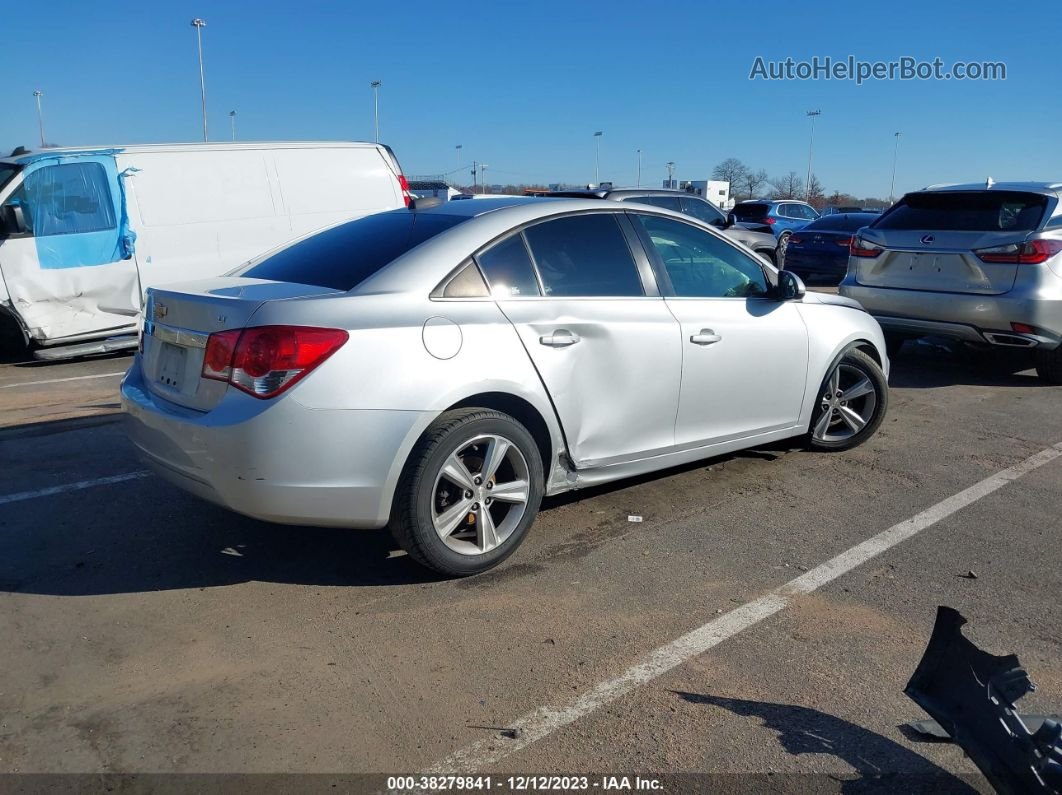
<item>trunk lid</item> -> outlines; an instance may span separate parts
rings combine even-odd
[[[1029,232],[994,232],[899,230],[881,230],[872,228],[862,230],[859,236],[866,241],[882,247],[884,251],[875,258],[850,257],[850,266],[858,283],[865,286],[969,294],[1000,295],[1012,290],[1019,265],[983,262],[974,251],[1009,244],[1021,244],[1031,236]]]
[[[200,377],[207,340],[211,333],[246,327],[256,311],[266,302],[337,293],[332,288],[237,277],[221,277],[165,288],[150,288],[147,292],[143,338],[142,366],[147,387],[154,394],[172,403],[198,411],[208,411],[220,402],[229,387],[225,382]]]

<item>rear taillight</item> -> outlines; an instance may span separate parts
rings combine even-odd
[[[834,240],[834,243],[839,246],[846,247],[850,247],[852,240],[851,236],[848,238],[838,238]]]
[[[776,223],[776,219],[768,216],[763,219],[762,222],[768,225],[773,225]]]
[[[873,258],[879,256],[883,250],[882,248],[865,240],[858,236],[854,236],[850,241],[849,252],[851,256],[867,258]]]
[[[982,249],[974,251],[980,260],[987,263],[1010,264],[1039,264],[1062,251],[1062,241],[1052,240],[1034,240],[1023,244],[1009,244]]]
[[[346,330],[295,326],[263,326],[211,334],[207,343],[202,370],[202,378],[224,381],[249,394],[262,399],[274,397],[289,388],[323,362],[346,342],[349,336]]]
[[[789,241],[789,245],[795,244],[799,244],[803,242],[803,238],[795,234],[790,236]]]
[[[402,173],[398,174],[398,179],[406,208],[411,205],[411,199],[409,183],[406,177]]]

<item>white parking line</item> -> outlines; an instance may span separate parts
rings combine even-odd
[[[492,765],[673,669],[679,665],[783,610],[795,595],[808,594],[949,516],[1062,455],[1062,442],[1042,451],[1007,469],[1003,470],[895,525],[762,596],[731,611],[652,651],[617,677],[604,681],[564,705],[542,707],[510,723],[516,737],[511,740],[492,738],[478,741],[452,754],[429,770],[429,774],[471,773]]]
[[[117,372],[70,377],[34,381],[11,384],[0,385],[0,389],[33,386],[75,381],[120,376],[124,375],[126,371]]]
[[[149,475],[149,471],[138,471],[106,477],[81,481],[30,491],[16,493],[0,496],[0,505],[33,499],[110,484],[118,483],[145,477]]]

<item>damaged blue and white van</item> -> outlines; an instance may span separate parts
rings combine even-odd
[[[410,204],[408,184],[392,151],[384,145],[355,142],[218,143],[45,149],[0,159],[0,311],[41,359],[63,358],[136,346],[135,331],[146,288],[165,283],[219,275],[282,243],[335,223]]]

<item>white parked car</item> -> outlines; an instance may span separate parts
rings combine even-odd
[[[219,275],[284,242],[340,221],[409,205],[408,184],[391,149],[374,143],[339,142],[279,143],[254,142],[49,149],[0,160],[0,315],[6,314],[42,358],[58,358],[122,346],[122,342],[92,342],[134,333],[144,288],[180,280]]]
[[[855,301],[805,292],[797,276],[774,270],[752,252],[692,218],[661,209],[593,200],[516,199],[450,202],[430,209],[394,211],[335,226],[249,264],[231,276],[149,291],[142,351],[121,384],[131,438],[151,466],[188,491],[251,516],[274,522],[368,528],[387,526],[414,559],[450,576],[481,572],[505,559],[523,540],[543,497],[803,434],[816,450],[843,450],[869,439],[883,419],[888,399],[886,346],[879,326]]]

